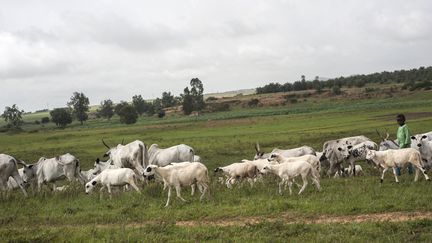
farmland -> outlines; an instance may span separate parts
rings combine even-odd
[[[337,179],[322,177],[323,190],[319,193],[310,185],[302,196],[277,195],[275,178],[269,178],[252,188],[247,185],[229,190],[217,183],[212,173],[211,197],[199,204],[197,196],[191,197],[186,189],[183,194],[189,202],[185,203],[175,199],[169,208],[163,208],[167,193],[162,191],[162,186],[154,183],[144,187],[142,196],[128,191],[109,200],[107,196],[100,200],[98,193],[87,196],[79,183],[69,191],[54,194],[48,190],[24,200],[19,191],[1,199],[0,221],[2,240],[23,240],[50,241],[55,240],[78,241],[188,241],[285,241],[289,239],[296,241],[391,241],[432,240],[432,216],[419,217],[432,211],[431,197],[432,185],[423,178],[414,184],[412,175],[403,174],[400,184],[396,184],[389,172],[383,184],[379,184],[378,173],[371,165],[360,162],[366,172],[365,177]],[[50,157],[69,152],[80,158],[83,170],[91,169],[94,160],[106,152],[101,139],[112,145],[119,143],[124,139],[128,142],[138,139],[148,144],[156,143],[163,147],[184,143],[194,147],[197,154],[201,156],[211,172],[217,166],[252,158],[254,154],[253,144],[259,140],[262,149],[269,152],[273,147],[286,148],[308,145],[320,151],[324,141],[341,137],[362,134],[379,142],[375,129],[389,129],[391,136],[395,136],[396,127],[394,117],[398,113],[406,113],[411,132],[418,133],[432,130],[432,91],[406,92],[401,96],[352,99],[311,98],[306,101],[282,106],[247,108],[235,107],[229,111],[203,114],[197,117],[188,117],[175,115],[164,118],[140,118],[137,124],[126,126],[119,123],[118,118],[114,118],[110,121],[94,119],[82,126],[75,124],[63,130],[57,129],[51,124],[43,127],[29,123],[47,114],[32,114],[24,118],[28,123],[21,134],[0,133],[0,152],[12,155],[29,163],[36,162],[40,156]],[[399,213],[420,215],[409,220],[377,222],[385,214],[393,214],[400,219]],[[316,222],[316,218],[346,217],[346,220]],[[370,215],[373,220],[356,221],[349,220],[360,215]]]

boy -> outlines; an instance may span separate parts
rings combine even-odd
[[[398,114],[396,118],[397,122],[399,126],[397,133],[397,142],[399,146],[399,148],[409,148],[411,144],[411,140],[410,138],[411,136],[408,127],[405,123],[406,120],[404,115],[402,114]],[[408,167],[409,174],[413,174],[413,168],[411,164]],[[397,175],[400,176],[401,172],[399,167],[397,167],[396,170]]]

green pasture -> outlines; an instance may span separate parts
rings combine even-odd
[[[321,181],[323,190],[318,193],[311,184],[302,196],[277,195],[276,179],[268,178],[251,189],[247,184],[230,190],[218,183],[212,171],[215,167],[254,157],[254,142],[259,141],[263,150],[268,151],[275,147],[286,148],[308,145],[320,151],[324,141],[346,136],[365,135],[378,142],[378,136],[374,129],[388,129],[393,137],[397,128],[393,117],[398,113],[406,113],[411,132],[418,133],[432,130],[432,92],[422,92],[400,97],[380,99],[350,100],[311,100],[301,103],[269,108],[237,109],[227,112],[206,114],[196,117],[141,118],[137,124],[129,126],[121,125],[116,118],[110,120],[91,120],[81,127],[77,124],[63,130],[38,126],[24,127],[24,132],[17,134],[0,133],[0,152],[12,155],[29,163],[36,162],[40,156],[50,157],[69,152],[80,158],[83,170],[91,169],[94,159],[103,155],[106,149],[101,142],[102,137],[109,144],[114,145],[124,140],[128,142],[138,139],[148,144],[156,143],[163,147],[184,143],[194,147],[197,154],[202,157],[211,174],[211,196],[202,203],[198,202],[198,196],[190,197],[188,187],[183,192],[188,204],[175,199],[169,208],[163,208],[166,198],[166,192],[162,192],[162,186],[154,183],[144,186],[142,196],[133,192],[120,193],[111,200],[105,195],[101,200],[98,193],[86,196],[83,186],[78,184],[69,191],[54,194],[48,190],[25,199],[18,190],[0,201],[0,222],[2,239],[46,241],[58,240],[75,241],[98,240],[115,241],[245,241],[285,241],[289,239],[296,241],[366,241],[370,240],[389,241],[431,240],[431,220],[396,223],[369,223],[338,225],[334,224],[314,225],[287,225],[281,222],[270,222],[241,227],[200,226],[191,228],[174,226],[177,220],[219,220],[253,216],[260,217],[276,217],[283,212],[306,218],[315,215],[354,215],[367,213],[425,211],[431,211],[432,185],[421,177],[418,183],[413,183],[413,176],[405,173],[400,179],[402,183],[396,184],[391,173],[387,174],[383,184],[379,184],[379,173],[368,164],[360,162],[366,173],[365,177],[336,179],[323,177]],[[132,229],[121,227],[123,225],[150,221],[155,223]],[[112,224],[120,226],[115,230],[94,227],[100,224]]]

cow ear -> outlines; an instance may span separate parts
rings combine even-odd
[[[56,160],[60,160],[60,157],[58,156],[55,157]]]
[[[98,157],[96,160],[96,163],[99,163],[100,161],[100,159]]]
[[[416,139],[415,136],[411,136],[411,139],[415,140]]]
[[[338,150],[341,151],[342,151],[342,148],[339,147]]]
[[[423,134],[422,139],[426,139],[427,137],[427,135],[424,135]]]
[[[350,145],[346,148],[350,149],[354,146]]]
[[[94,180],[92,183],[93,186],[97,184],[96,180],[95,182]]]
[[[29,165],[28,167],[30,170],[33,166],[34,165]]]

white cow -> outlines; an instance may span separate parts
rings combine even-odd
[[[185,202],[186,201],[181,195],[181,187],[186,186],[190,186],[195,183],[196,183],[201,193],[200,201],[202,200],[205,194],[209,189],[209,185],[208,171],[205,165],[201,163],[197,162],[193,162],[189,165],[181,166],[174,166],[160,167],[156,165],[149,165],[146,169],[144,173],[145,177],[153,176],[158,177],[167,184],[168,188],[168,198],[165,207],[169,205],[171,194],[172,187],[176,188],[176,193],[178,198]]]
[[[9,177],[12,177],[18,184],[18,188],[19,186],[23,193],[27,198],[27,193],[24,187],[24,182],[20,175],[19,175],[17,167],[18,167],[18,164],[26,164],[21,161],[17,160],[11,156],[9,155],[4,154],[0,154],[0,189],[3,193],[6,192],[8,184]]]
[[[158,144],[152,144],[149,149],[148,152],[150,160],[150,164],[161,166],[165,166],[173,162],[177,162],[194,161],[194,152],[193,148],[187,145],[183,144],[178,145],[163,149],[159,148]]]
[[[396,168],[399,167],[403,168],[405,166],[409,163],[413,165],[416,169],[416,172],[414,181],[417,181],[419,172],[420,170],[424,175],[427,181],[429,178],[424,169],[420,153],[416,150],[412,148],[405,148],[403,149],[399,149],[395,150],[391,149],[384,151],[367,150],[366,159],[372,160],[379,166],[383,168],[383,170],[381,178],[381,182],[383,182],[385,172],[390,168],[393,168],[396,183],[399,182],[396,171]]]
[[[260,172],[264,174],[268,173],[272,173],[280,177],[281,180],[279,184],[279,194],[282,194],[282,186],[288,184],[290,195],[292,194],[292,185],[294,178],[300,175],[302,177],[303,185],[300,190],[298,194],[301,194],[305,189],[308,184],[308,178],[310,177],[315,185],[318,191],[322,190],[321,189],[319,179],[319,175],[318,171],[313,168],[308,162],[299,160],[299,161],[289,163],[285,163],[274,165],[268,165],[263,168]]]
[[[56,187],[55,182],[62,179],[66,178],[70,181],[77,179],[82,182],[86,182],[85,181],[80,172],[80,168],[79,161],[76,157],[68,153],[63,155],[48,159],[43,157],[39,159],[38,163],[31,165],[24,165],[23,178],[25,182],[37,183],[38,191],[40,191],[43,184],[53,183],[53,191],[56,191]]]
[[[346,174],[352,175],[356,175],[357,166],[355,166],[355,162],[362,160],[366,160],[366,149],[375,150],[379,147],[378,146],[375,142],[371,141],[366,141],[353,146],[352,145],[344,146],[340,147],[339,150],[343,156],[348,162],[349,163],[349,167],[348,168],[353,170]]]
[[[91,192],[97,184],[101,184],[102,188],[100,190],[101,193],[103,189],[107,188],[110,198],[112,198],[111,186],[115,186],[117,187],[129,185],[133,187],[139,194],[140,192],[139,188],[136,185],[136,178],[137,176],[132,169],[126,168],[118,168],[116,169],[108,169],[103,171],[85,185],[85,190],[87,194]]]
[[[428,135],[424,134],[425,135],[419,134],[421,135],[412,136],[411,138],[412,144],[411,144],[413,148],[417,149],[420,153],[423,161],[425,162],[425,166],[429,168],[432,164],[432,140],[428,140]]]
[[[141,141],[137,140],[128,144],[124,145],[119,143],[116,147],[111,148],[102,140],[103,144],[109,149],[105,154],[104,157],[109,157],[109,159],[113,165],[119,168],[129,168],[135,170],[138,175],[142,176],[144,171],[144,167],[148,165],[149,158],[146,145]]]
[[[254,157],[254,160],[261,159],[265,159],[269,158],[272,154],[276,153],[288,158],[289,157],[297,157],[305,155],[315,155],[315,150],[312,148],[308,146],[304,146],[296,148],[284,150],[280,149],[277,148],[273,149],[271,153],[264,153],[262,150],[261,152],[259,144],[258,142],[255,146],[256,153]]]

